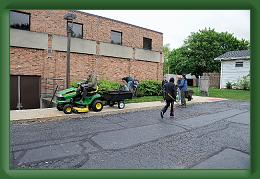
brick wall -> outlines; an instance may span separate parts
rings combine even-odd
[[[100,18],[94,15],[93,15],[76,11],[74,12],[77,16],[75,22],[83,24],[83,39],[94,40],[104,42],[111,42],[111,35],[110,31],[113,30],[122,32],[122,45],[132,47],[139,48],[143,48],[143,37],[152,38],[152,50],[161,52],[163,47],[163,35],[160,33],[134,26],[129,24],[123,23],[105,18]],[[69,11],[65,10],[24,10],[23,12],[31,13],[31,31],[38,32],[43,32],[51,34],[66,36],[66,31],[67,21],[62,17]]]
[[[162,80],[162,64],[160,63],[142,61],[99,56],[97,55],[90,55],[74,53],[71,53],[71,73],[70,71],[71,78],[71,82],[83,80],[87,80],[86,79],[88,75],[94,72],[97,74],[98,80],[103,80],[120,81],[122,77],[130,75],[140,80]],[[41,91],[44,94],[51,94],[55,88],[56,84],[60,85],[60,89],[63,89],[65,85],[66,73],[66,52],[53,51],[52,56],[48,58],[47,51],[45,50],[39,50],[24,48],[20,48],[10,47],[10,70],[11,74],[30,75],[41,75],[42,86]]]
[[[120,81],[122,77],[130,75],[140,80],[162,80],[162,74],[163,76],[162,54],[160,63],[129,59],[124,59],[120,58],[95,55],[91,55],[75,53],[71,53],[71,75],[70,80],[73,81],[85,80],[89,74],[94,72],[97,74],[98,80],[104,79],[114,81]],[[41,91],[43,95],[48,94],[52,94],[57,84],[60,85],[60,89],[65,88],[66,70],[66,52],[52,51],[51,53],[46,50],[39,50],[26,48],[10,47],[10,73],[20,75],[41,75]],[[162,34],[127,24],[91,15],[84,13],[76,12],[77,16],[77,22],[84,24],[83,31],[83,39],[95,40],[99,42],[110,42],[110,31],[113,30],[122,31],[122,35],[123,45],[135,48],[143,48],[143,41],[142,37],[152,38],[152,50],[162,52],[163,43],[162,38]],[[53,10],[27,10],[23,12],[31,12],[31,31],[48,33],[48,48],[52,48],[52,35],[61,35],[66,36],[66,22],[63,18],[64,14],[68,12],[64,10],[55,11]],[[99,54],[99,45],[97,45],[97,54]]]

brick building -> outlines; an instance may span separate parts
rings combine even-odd
[[[64,19],[64,15],[69,12],[76,14],[77,18],[73,22],[73,31],[71,43],[71,59],[70,82],[84,80],[91,73],[95,72],[99,80],[120,81],[123,76],[133,76],[140,80],[161,80],[163,73],[162,69],[163,57],[162,51],[163,47],[163,33],[130,24],[107,18],[79,11],[57,10],[24,10],[22,11],[10,11],[10,63],[11,85],[11,109],[17,109],[17,98],[19,98],[24,108],[36,108],[40,107],[40,99],[53,94],[56,85],[59,85],[59,90],[65,88],[66,76],[67,25],[71,25]],[[30,99],[31,102],[25,101]],[[34,87],[29,88],[30,85]],[[33,102],[36,103],[28,105]]]

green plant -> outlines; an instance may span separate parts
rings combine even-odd
[[[238,81],[238,84],[239,88],[245,90],[249,90],[250,88],[250,75],[246,75],[248,76],[243,76],[241,80]]]
[[[226,85],[227,90],[228,89],[232,89],[232,83],[231,82],[227,82]]]
[[[105,91],[118,90],[120,86],[120,84],[116,82],[112,82],[107,80],[102,80],[98,81],[98,83],[99,90],[102,94],[102,91]]]
[[[231,88],[234,89],[240,89],[239,83],[237,82],[233,82],[235,83],[231,83]]]
[[[79,86],[79,82],[80,83],[84,81],[72,81],[74,82],[70,82],[70,86],[73,87],[77,88]]]
[[[161,82],[153,80],[147,80],[140,82],[140,83],[138,87],[137,97],[138,96],[158,96],[162,95],[161,84]]]

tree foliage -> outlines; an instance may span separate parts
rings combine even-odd
[[[213,29],[207,29],[200,30],[196,33],[192,33],[184,42],[184,44],[181,48],[175,49],[170,53],[169,57],[169,61],[171,73],[175,73],[179,74],[184,73],[190,73],[197,76],[201,75],[205,72],[220,72],[220,61],[214,61],[214,57],[215,58],[229,51],[249,49],[249,42],[245,40],[239,40],[231,34],[227,32],[217,32]]]
[[[170,48],[170,44],[167,44],[163,46],[164,61],[163,68],[163,72],[164,74],[168,73],[169,61],[169,56],[171,52]]]

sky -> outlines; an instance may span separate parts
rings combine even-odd
[[[182,47],[184,41],[192,32],[196,32],[201,29],[208,28],[214,29],[218,32],[228,32],[233,34],[236,38],[240,39],[250,40],[250,10],[83,10],[86,12],[97,15],[121,21],[135,25],[158,31],[163,33],[163,44],[170,44],[170,49]]]

